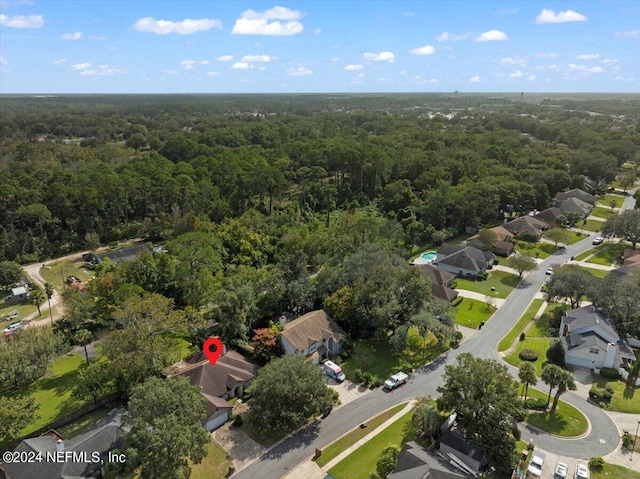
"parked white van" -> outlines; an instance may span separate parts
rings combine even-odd
[[[402,372],[398,372],[392,376],[384,382],[384,386],[389,390],[393,390],[405,384],[409,378],[408,375]]]
[[[328,360],[323,363],[323,368],[326,374],[340,382],[345,380],[345,375],[340,366],[329,360]]]

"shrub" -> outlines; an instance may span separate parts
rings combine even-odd
[[[455,280],[451,283],[450,288],[452,289],[456,289],[457,287],[457,281]]]
[[[362,383],[364,380],[364,376],[361,369],[359,368],[358,368],[354,370],[354,377],[356,382],[358,383]]]
[[[612,394],[614,394],[614,388],[609,384],[607,384],[607,386],[605,388],[606,391]]]
[[[590,469],[597,472],[601,472],[604,468],[605,462],[603,458],[601,457],[591,457],[588,462],[588,465]]]
[[[465,298],[462,296],[458,296],[455,300],[451,302],[451,306],[454,307],[458,306],[463,300]]]
[[[238,427],[242,426],[243,422],[242,416],[239,414],[235,414],[233,417],[233,426]]]
[[[634,437],[627,433],[624,433],[622,437],[622,444],[626,449],[631,450],[633,447],[634,441]]]
[[[521,341],[521,342],[525,340],[526,337],[524,332],[523,331],[520,335],[520,337],[519,341]]]
[[[527,398],[524,402],[524,407],[527,409],[539,410],[543,411],[546,409],[547,403],[545,399],[543,398]]]
[[[521,360],[525,361],[534,362],[538,359],[538,353],[535,351],[528,349],[524,349],[519,352],[519,356]]]
[[[600,375],[606,378],[613,379],[618,379],[619,377],[619,373],[617,369],[609,368],[601,368],[600,371]]]
[[[592,388],[589,392],[589,397],[593,400],[599,404],[602,402],[608,403],[611,399],[613,394],[605,389],[597,388]]]
[[[560,340],[555,340],[552,344],[548,349],[546,353],[546,358],[550,363],[555,364],[559,366],[563,366],[565,362],[565,352],[562,344]]]

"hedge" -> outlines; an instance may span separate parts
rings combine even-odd
[[[613,379],[618,379],[620,375],[617,369],[609,368],[601,368],[600,371],[600,375],[606,378]]]
[[[524,361],[535,362],[538,358],[539,357],[537,352],[529,349],[524,349],[519,352],[519,358]]]
[[[524,407],[527,409],[539,410],[543,411],[545,410],[547,405],[547,401],[543,398],[527,398],[524,402]]]

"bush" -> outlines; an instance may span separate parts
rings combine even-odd
[[[622,443],[623,447],[629,450],[632,450],[634,442],[634,437],[627,433],[624,433],[622,437]]]
[[[524,402],[524,406],[526,409],[530,409],[543,411],[546,409],[547,403],[545,399],[543,398],[527,398]]]
[[[546,353],[546,357],[549,362],[556,365],[560,366],[564,366],[565,360],[565,353],[564,348],[560,340],[555,340],[552,344],[548,349]]]
[[[601,457],[591,457],[588,462],[588,465],[590,469],[597,472],[601,472],[604,468],[605,462],[603,458]]]
[[[482,272],[484,273],[480,273],[476,276],[476,280],[479,281],[483,281],[487,280],[488,276],[488,273],[486,272]]]
[[[610,384],[606,384],[608,385],[605,388],[605,390],[613,395],[614,393],[614,389]]]
[[[519,340],[520,342],[524,341],[526,337],[524,332],[523,331],[520,335],[520,339]]]
[[[454,307],[458,306],[463,300],[465,298],[462,296],[458,296],[455,300],[451,302],[451,306]]]
[[[242,426],[243,422],[242,416],[239,414],[235,414],[233,417],[233,426],[238,427]]]
[[[600,371],[600,375],[606,378],[613,379],[618,379],[619,377],[619,373],[617,369],[609,368],[601,368]]]
[[[534,362],[538,359],[538,353],[535,351],[528,349],[524,349],[519,352],[519,356],[521,360],[525,361]]]
[[[597,403],[599,404],[602,402],[608,403],[612,399],[613,394],[605,389],[597,388],[592,388],[589,392],[589,397]]]

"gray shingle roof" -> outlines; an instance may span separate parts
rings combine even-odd
[[[593,209],[592,205],[577,198],[568,198],[560,203],[558,206],[561,210],[568,213],[572,212],[582,214],[589,214]]]
[[[341,340],[346,334],[338,324],[323,310],[317,310],[308,313],[286,324],[281,335],[296,349],[302,351],[306,349],[314,343],[321,340],[325,340],[332,336],[337,341]]]

